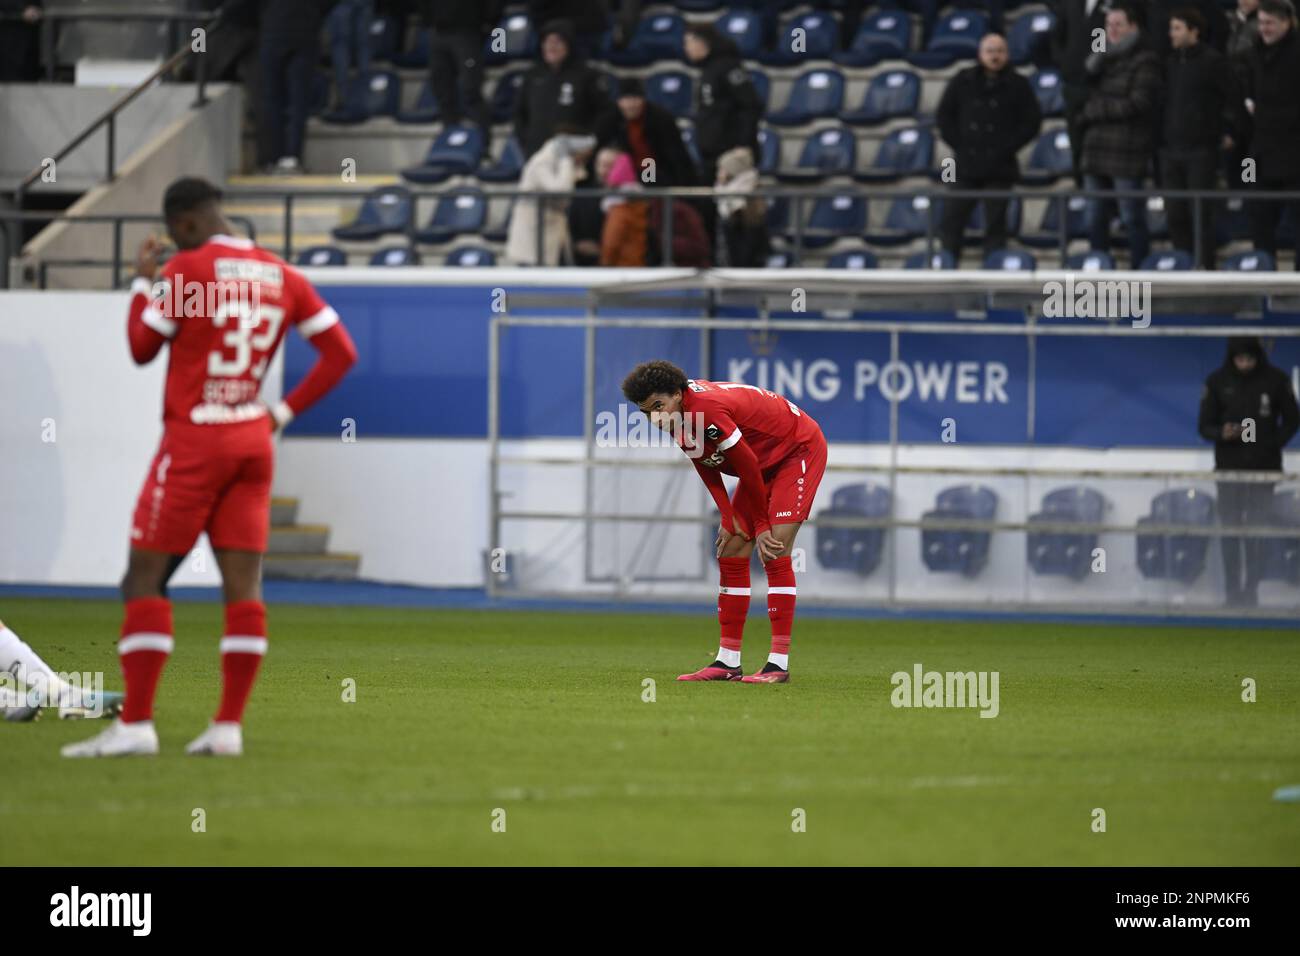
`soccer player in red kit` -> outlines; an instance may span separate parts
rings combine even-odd
[[[664,360],[641,364],[624,379],[623,392],[656,426],[672,433],[677,443],[688,453],[722,515],[715,546],[720,568],[718,609],[721,637],[717,658],[702,670],[677,678],[686,681],[740,680],[751,683],[783,683],[789,680],[788,656],[796,597],[796,581],[789,554],[799,529],[809,513],[827,461],[827,444],[818,424],[790,401],[771,391],[747,384],[689,380],[681,369]],[[750,600],[750,558],[756,546],[768,578],[768,611],[771,624],[771,652],[762,670],[745,677],[740,666],[742,636]],[[734,493],[729,500],[722,474],[740,478]]]
[[[152,237],[140,246],[127,329],[132,358],[143,366],[169,345],[161,444],[147,474],[133,517],[128,569],[122,583],[125,612],[118,649],[126,685],[121,717],[97,737],[62,748],[65,757],[156,754],[159,746],[152,718],[156,687],[173,645],[172,613],[165,584],[203,531],[207,532],[221,572],[225,605],[220,706],[210,727],[187,747],[188,754],[242,754],[242,716],[267,644],[266,613],[261,594],[261,563],[268,539],[274,433],[330,390],[356,361],[355,347],[338,317],[297,270],[247,239],[235,238],[220,208],[221,191],[203,179],[183,178],[169,185],[162,204],[168,233],[178,250],[155,283],[162,246]],[[319,351],[318,361],[297,387],[272,408],[257,398],[263,377],[288,327],[293,326]]]

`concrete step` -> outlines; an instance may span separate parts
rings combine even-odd
[[[303,555],[266,554],[263,564],[263,576],[267,579],[320,580],[356,580],[359,568],[360,556],[356,554],[339,553],[335,554]]]
[[[273,497],[271,501],[271,524],[272,528],[291,525],[295,525],[299,501],[296,497]]]
[[[329,535],[329,527],[325,525],[296,525],[272,526],[267,553],[279,555],[325,554]]]

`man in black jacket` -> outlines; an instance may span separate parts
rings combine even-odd
[[[699,185],[698,172],[684,144],[675,119],[669,111],[646,100],[643,82],[635,77],[621,80],[616,103],[617,111],[609,111],[595,129],[599,146],[612,145],[631,156],[637,176],[646,186],[685,187]]]
[[[1204,22],[1199,11],[1190,8],[1177,11],[1169,21],[1168,33],[1172,50],[1166,61],[1166,88],[1160,168],[1162,185],[1168,188],[1210,190],[1216,186],[1220,149],[1227,145],[1231,74],[1224,56],[1201,40]],[[1192,201],[1169,198],[1166,202],[1170,236],[1174,247],[1196,256],[1195,217]],[[1206,269],[1214,269],[1213,204],[1203,201],[1200,206],[1199,265]]]
[[[1253,135],[1249,155],[1256,165],[1255,187],[1262,190],[1279,191],[1300,191],[1300,43],[1295,22],[1295,10],[1289,0],[1261,0],[1258,16],[1259,39],[1243,63],[1245,90],[1240,104],[1253,120]],[[1281,200],[1254,200],[1250,206],[1254,247],[1276,257],[1277,249],[1276,231],[1286,203]],[[1300,201],[1291,204],[1295,214],[1300,215]],[[1297,252],[1300,253],[1300,229],[1297,229]],[[1296,268],[1300,270],[1300,255],[1296,255]]]
[[[749,148],[758,160],[757,135],[762,106],[753,83],[744,67],[734,43],[707,24],[693,24],[687,29],[684,45],[687,58],[700,69],[695,127],[696,143],[701,159],[701,179],[708,184],[715,183],[717,158],[731,149],[739,147]]]
[[[936,114],[939,131],[955,153],[955,178],[950,180],[957,189],[1009,190],[1019,177],[1017,152],[1038,134],[1041,122],[1040,106],[1029,82],[1009,65],[1008,45],[1001,34],[990,32],[979,41],[978,64],[956,74],[945,90]],[[978,199],[946,197],[941,232],[943,247],[960,263],[963,230]],[[1005,248],[1007,239],[1006,197],[983,199],[985,224],[984,253]]]
[[[552,137],[560,125],[587,130],[594,128],[611,106],[603,78],[575,54],[572,26],[566,21],[554,21],[541,28],[541,61],[526,74],[520,91],[515,118],[515,132],[524,155],[529,158]]]
[[[1111,5],[1111,0],[1053,0],[1052,4],[1056,19],[1051,39],[1052,62],[1060,69],[1067,127],[1072,148],[1072,155],[1076,185],[1083,186],[1083,180],[1081,168],[1083,128],[1080,118],[1088,97],[1089,76],[1085,63],[1098,44],[1097,30],[1104,31],[1106,15]]]
[[[431,28],[430,53],[430,76],[432,90],[441,110],[441,121],[448,126],[467,118],[481,129],[486,140],[490,134],[491,113],[483,94],[483,53],[485,40],[500,18],[502,7],[500,0],[425,0],[425,17]]]
[[[1270,364],[1258,338],[1237,336],[1229,340],[1227,357],[1223,365],[1207,378],[1202,395],[1199,418],[1200,436],[1215,443],[1215,468],[1219,471],[1282,471],[1282,450],[1300,428],[1300,410],[1290,380],[1282,370]],[[1219,523],[1225,527],[1264,526],[1270,523],[1274,482],[1221,481],[1217,483]],[[1262,564],[1264,538],[1244,538],[1244,580],[1241,537],[1226,537],[1221,540],[1228,604],[1233,605],[1254,605]]]

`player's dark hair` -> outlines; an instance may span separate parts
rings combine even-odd
[[[686,374],[677,366],[665,360],[655,360],[640,364],[626,377],[622,384],[622,392],[628,400],[639,406],[653,394],[671,394],[686,389],[688,382]]]
[[[170,184],[165,191],[163,201],[163,210],[164,218],[169,221],[182,214],[221,200],[223,194],[220,188],[205,179],[194,177],[183,177]]]
[[[1206,25],[1204,17],[1197,9],[1190,7],[1183,7],[1173,11],[1170,18],[1182,21],[1188,29],[1194,30],[1199,34],[1204,34]]]

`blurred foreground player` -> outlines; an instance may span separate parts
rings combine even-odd
[[[689,455],[722,515],[715,546],[720,568],[718,609],[721,637],[717,658],[705,668],[677,679],[691,681],[736,680],[751,683],[783,683],[789,680],[788,654],[796,599],[796,581],[789,552],[801,525],[808,515],[827,462],[827,443],[817,423],[784,397],[753,385],[688,379],[681,369],[664,360],[641,364],[624,379],[623,392],[657,427],[669,432]],[[771,624],[771,652],[763,669],[745,677],[740,666],[741,645],[750,596],[750,558],[756,546],[768,577],[768,611]],[[729,500],[722,474],[740,478],[734,494]]]
[[[0,620],[0,675],[0,713],[8,722],[24,722],[34,720],[43,708],[56,708],[61,717],[92,717],[111,716],[120,711],[123,695],[117,692],[101,691],[65,680],[48,665],[37,653],[12,630]]]
[[[235,237],[220,208],[221,191],[205,180],[186,178],[172,183],[162,203],[168,233],[179,251],[162,270],[162,281],[155,284],[161,245],[152,238],[141,245],[127,322],[132,359],[143,366],[170,344],[161,444],[148,472],[134,513],[128,570],[121,585],[126,610],[118,648],[126,685],[122,716],[97,737],[63,748],[64,757],[157,754],[158,740],[152,721],[155,690],[173,645],[172,608],[165,595],[165,583],[202,532],[207,531],[222,577],[225,606],[220,707],[210,727],[186,747],[189,754],[239,755],[242,751],[241,718],[267,644],[266,615],[261,593],[261,561],[267,544],[273,465],[272,434],[332,389],[356,360],[355,347],[338,317],[297,270],[248,240]],[[295,389],[272,409],[258,399],[262,378],[290,324],[320,352],[317,362]]]

